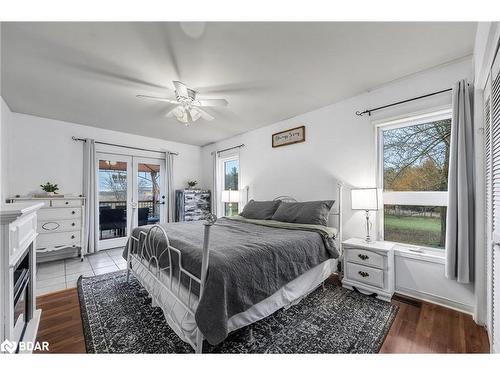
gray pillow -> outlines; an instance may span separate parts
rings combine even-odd
[[[281,201],[277,200],[278,201],[258,201],[250,200],[245,206],[243,210],[239,215],[249,219],[268,220],[272,217],[279,205],[280,205]]]
[[[328,200],[326,201],[294,202],[282,202],[272,217],[272,220],[282,221],[283,222],[307,224],[313,224],[327,226],[329,213],[335,201],[333,200]]]

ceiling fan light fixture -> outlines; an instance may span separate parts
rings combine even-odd
[[[175,117],[180,122],[187,125],[196,121],[201,118],[207,121],[211,121],[215,119],[211,114],[205,111],[202,107],[214,107],[227,106],[228,102],[224,99],[197,99],[197,91],[187,87],[185,84],[179,81],[173,81],[175,89],[175,98],[166,98],[143,95],[135,95],[139,98],[161,101],[179,105],[167,112],[165,117]]]

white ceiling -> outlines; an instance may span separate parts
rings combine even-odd
[[[12,111],[198,145],[202,145],[219,140],[327,105],[406,75],[471,54],[476,24],[443,22],[435,23],[204,23],[200,24],[160,23],[4,23],[2,27],[2,95]],[[171,80],[179,80],[199,91],[200,98],[226,98],[229,102],[228,108],[206,109],[217,119],[211,122],[200,120],[187,128],[174,119],[164,117],[170,104],[136,99],[135,94],[173,96]]]

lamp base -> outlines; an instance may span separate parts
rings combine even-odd
[[[367,243],[371,243],[372,241],[372,239],[370,233],[370,223],[369,218],[370,220],[370,215],[369,210],[366,210],[366,233],[365,242]]]

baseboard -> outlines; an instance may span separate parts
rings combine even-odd
[[[396,293],[438,305],[458,311],[468,314],[472,316],[474,312],[474,306],[470,306],[462,303],[451,300],[447,298],[431,294],[431,293],[422,292],[409,289],[403,287],[399,287],[396,289]]]

